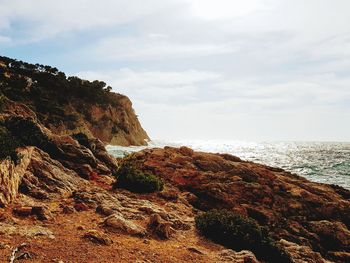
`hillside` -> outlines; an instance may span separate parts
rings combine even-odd
[[[92,82],[75,77],[68,77],[56,68],[37,64],[35,65],[5,57],[0,57],[0,94],[15,102],[23,103],[35,112],[40,122],[42,123],[53,132],[60,135],[68,134],[83,133],[90,137],[95,137],[106,143],[116,145],[144,145],[149,138],[146,133],[142,128],[132,107],[131,101],[125,96],[111,91],[111,87],[106,87],[106,83],[97,80]]]

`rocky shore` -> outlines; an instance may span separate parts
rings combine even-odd
[[[113,187],[115,180],[113,173],[118,170],[118,160],[108,155],[99,139],[89,139],[88,144],[83,145],[69,136],[55,135],[36,121],[35,115],[31,118],[10,114],[2,114],[4,120],[30,121],[39,132],[51,143],[49,148],[40,144],[22,147],[18,151],[22,158],[16,163],[8,158],[0,162],[0,200],[2,207],[0,214],[0,227],[1,239],[0,260],[5,263],[15,248],[21,246],[15,257],[25,257],[28,262],[180,262],[186,261],[196,262],[260,262],[251,251],[235,251],[216,244],[200,235],[195,225],[195,217],[203,211],[224,208],[253,219],[261,225],[267,227],[273,238],[290,255],[294,262],[348,262],[350,255],[349,245],[350,241],[350,210],[349,191],[335,186],[314,183],[279,169],[244,161],[230,155],[195,152],[187,147],[143,150],[127,159],[144,172],[155,174],[164,181],[164,190],[153,193],[136,193]]]
[[[54,116],[45,116],[31,104],[2,97],[0,116],[1,147],[0,154],[0,262],[9,262],[91,262],[276,262],[276,255],[286,262],[350,262],[350,192],[338,186],[315,183],[280,169],[245,161],[231,155],[197,152],[185,147],[175,148],[171,147],[147,149],[121,159],[115,159],[106,152],[104,142],[114,141],[104,134],[94,130],[93,122],[86,122],[89,132],[84,129],[62,131],[67,122],[57,121],[54,126],[46,124]],[[237,244],[228,245],[230,240],[214,240],[204,232],[213,225],[219,230],[217,236],[231,236],[241,241],[243,249],[235,249]],[[119,109],[110,110],[106,106],[107,115],[90,105],[94,116],[104,116],[104,122],[120,127],[127,123],[126,118],[119,124],[113,116]],[[124,144],[132,143],[133,126],[124,127]],[[135,131],[144,139],[146,135],[138,123]],[[210,211],[218,211],[216,219]],[[239,226],[231,223],[238,222]]]

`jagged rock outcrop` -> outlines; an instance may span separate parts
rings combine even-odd
[[[311,251],[319,252],[326,258],[335,253],[340,252],[350,254],[349,238],[350,216],[350,202],[347,190],[328,185],[311,182],[306,179],[279,169],[241,160],[231,155],[196,152],[184,147],[180,148],[165,147],[164,149],[149,149],[136,153],[133,157],[133,162],[138,164],[144,171],[159,175],[170,184],[178,187],[179,191],[188,191],[193,195],[188,200],[195,207],[205,211],[214,208],[225,208],[250,217],[254,219],[262,225],[268,227],[273,236],[277,240],[283,239],[300,245],[309,247]]]
[[[4,206],[12,202],[16,198],[18,193],[19,185],[26,170],[30,161],[30,158],[26,157],[30,154],[28,149],[22,149],[20,152],[23,157],[21,162],[17,165],[9,159],[7,159],[0,161],[0,206]]]
[[[33,197],[39,199],[49,199],[55,196],[63,197],[71,195],[74,191],[83,187],[87,183],[74,171],[66,168],[58,161],[53,159],[46,153],[35,147],[28,147],[20,149],[18,154],[21,154],[21,160],[17,165],[12,161],[7,159],[0,163],[0,178],[2,178],[0,192],[0,203],[3,207],[15,200],[19,192]]]
[[[102,175],[107,176],[111,175],[117,168],[117,163],[115,159],[109,155],[101,142],[97,139],[87,139],[86,146],[82,145],[71,137],[67,135],[63,136],[55,134],[41,124],[34,112],[24,105],[7,100],[5,110],[0,114],[1,126],[10,132],[14,140],[24,147],[17,149],[17,154],[20,158],[15,162],[8,158],[1,161],[0,166],[0,205],[4,206],[13,201],[19,192],[38,199],[50,199],[54,195],[62,197],[71,195],[75,190],[84,188],[86,182],[83,178],[88,180],[94,177]]]
[[[46,199],[48,200],[53,199],[54,196],[62,198],[70,196],[75,191],[82,188],[87,184],[76,172],[65,167],[58,161],[51,158],[48,154],[37,148],[33,147],[28,147],[29,154],[26,158],[30,160],[25,172],[22,176],[22,179],[19,188],[20,192],[38,199]]]

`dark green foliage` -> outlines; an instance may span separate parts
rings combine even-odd
[[[65,109],[70,105],[79,105],[79,112],[88,112],[92,105],[96,104],[106,108],[109,104],[116,107],[118,106],[118,95],[110,92],[112,87],[106,86],[106,83],[96,80],[92,81],[83,80],[77,77],[67,77],[64,73],[53,67],[36,64],[31,64],[0,56],[0,92],[11,100],[25,103],[33,109],[44,124],[60,125],[62,123],[66,123],[74,129],[74,121],[70,115],[65,113]]]
[[[50,154],[49,155],[53,158],[57,158],[61,156],[62,152],[41,129],[31,118],[24,118],[20,116],[15,116],[4,120],[0,122],[0,128],[6,131],[4,138],[6,138],[11,142],[10,145],[11,147],[6,148],[13,149],[22,146],[35,146]],[[9,151],[6,151],[7,156]],[[11,157],[15,156],[12,153]]]
[[[121,188],[126,189],[133,192],[140,193],[149,193],[158,191],[162,191],[164,185],[161,179],[157,176],[152,174],[146,173],[137,168],[132,163],[131,157],[126,157],[122,162],[120,166],[115,175],[117,180],[114,185],[114,188]]]
[[[16,151],[17,148],[21,146],[20,142],[4,127],[0,125],[0,160],[10,157],[13,161],[17,162],[19,159],[19,157]]]
[[[1,112],[5,109],[6,97],[2,94],[0,92],[0,112]]]
[[[42,131],[32,120],[28,118],[28,119],[19,116],[17,117],[13,117],[5,120],[4,124],[14,137],[16,137],[19,142],[23,145],[30,146],[36,146],[40,148],[45,149],[48,145],[49,139]]]
[[[247,249],[251,251],[260,259],[268,262],[285,263],[293,262],[292,261],[288,254],[280,247],[279,247],[269,235],[266,229],[261,227],[253,220],[223,209],[224,210],[212,210],[196,217],[196,227],[203,235],[212,240],[227,247],[238,251]]]
[[[23,146],[36,146],[40,148],[49,152],[53,149],[52,144],[49,139],[42,131],[38,125],[29,118],[24,118],[20,116],[16,116],[0,121],[0,160],[9,156],[12,160],[17,161],[18,157],[16,152],[16,148]]]

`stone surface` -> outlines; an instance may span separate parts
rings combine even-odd
[[[103,223],[105,227],[111,231],[116,232],[121,232],[127,234],[140,236],[144,236],[146,234],[146,230],[143,227],[139,226],[131,221],[126,219],[119,214],[113,214],[105,219]]]
[[[310,247],[306,246],[299,245],[295,243],[287,241],[283,239],[279,241],[279,244],[290,254],[293,259],[294,263],[326,263],[331,262],[326,260],[319,254],[321,253],[314,252]]]
[[[226,262],[245,263],[259,263],[255,256],[252,252],[244,250],[239,252],[234,251],[230,249],[224,249],[226,250],[222,250],[219,254],[219,261],[217,262]]]
[[[110,245],[114,242],[109,238],[109,236],[96,230],[88,230],[83,236],[83,238],[87,239],[92,242],[101,245]]]
[[[30,161],[30,155],[31,149],[22,149],[18,152],[22,157],[20,163],[17,165],[12,161],[8,159],[0,161],[0,206],[5,206],[13,201],[17,197],[19,185],[22,179],[23,175],[27,168]]]
[[[168,239],[170,238],[173,231],[173,230],[171,227],[172,224],[169,222],[163,219],[162,218],[159,214],[152,214],[150,217],[149,223],[148,226],[149,228],[154,234],[163,239]]]
[[[26,170],[22,177],[21,185],[19,186],[21,193],[40,199],[48,199],[56,195],[64,197],[70,196],[73,192],[79,188],[84,187],[86,184],[75,172],[65,167],[59,162],[53,159],[46,153],[39,149],[34,147],[29,147],[30,154],[29,158],[30,160]]]
[[[18,235],[26,237],[28,237],[45,236],[50,238],[54,238],[53,232],[48,229],[48,228],[40,226],[29,226],[31,225],[26,226],[16,225],[14,224],[0,223],[0,235]]]

